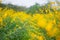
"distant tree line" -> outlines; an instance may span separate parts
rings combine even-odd
[[[53,12],[54,11],[51,7],[51,4],[49,3],[46,4],[41,6],[41,5],[37,3],[34,5],[28,8],[24,7],[25,6],[20,6],[9,4],[4,4],[0,3],[0,8],[1,6],[4,10],[4,8],[12,9],[16,11],[24,11],[29,14],[33,13],[31,14],[40,13],[45,13],[45,14],[49,12],[49,11]],[[60,10],[60,9],[59,8],[59,10]]]
[[[0,8],[1,6],[4,10],[4,8],[16,10],[14,11],[22,11],[26,10],[26,7],[22,6],[18,6],[10,4],[4,4],[0,3]]]

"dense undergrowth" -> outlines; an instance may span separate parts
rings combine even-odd
[[[35,9],[38,11],[35,11],[35,14],[33,11],[33,9],[27,12],[23,11],[16,11],[12,9],[10,9],[4,8],[4,9],[0,7],[0,40],[60,40],[60,11],[53,9],[52,10],[52,11],[49,9],[45,7],[43,10],[38,8],[40,10]],[[33,12],[34,13],[34,14],[30,13]],[[36,7],[35,6],[35,8],[36,8]],[[31,8],[30,7],[30,9],[31,9]],[[30,12],[30,11],[31,11],[32,12]],[[29,13],[28,14],[28,12],[29,12]]]

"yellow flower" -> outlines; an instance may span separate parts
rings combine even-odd
[[[36,14],[38,13],[34,14],[32,20],[35,21],[33,20],[38,20],[40,17],[41,19],[45,16],[42,14]]]
[[[49,13],[48,15],[51,19],[54,15],[52,13]]]
[[[0,17],[0,22],[2,22],[2,17]]]
[[[37,36],[38,40],[44,40],[44,37],[42,36]]]
[[[48,22],[48,23],[46,27],[46,31],[47,31],[49,36],[54,36],[57,32],[58,31],[56,27],[57,26],[53,26],[56,24],[53,24],[53,21],[52,21]],[[53,27],[54,27],[54,28],[53,29]]]
[[[40,27],[44,27],[48,24],[47,23],[46,19],[42,18],[44,19],[38,19],[37,23]]]
[[[6,18],[8,15],[6,12],[3,16],[3,18]]]
[[[48,31],[52,31],[51,30],[53,26],[53,24],[50,20],[50,23],[49,21],[46,27],[47,32]]]
[[[31,34],[32,37],[36,37],[36,34],[32,33]]]
[[[2,23],[3,20],[1,16],[0,19],[0,28],[2,24],[3,26],[3,21]]]
[[[42,15],[38,18],[37,23],[40,27],[45,27],[47,25],[47,21]]]
[[[38,36],[34,33],[30,32],[29,33],[31,37],[31,40],[32,40],[36,39],[34,38]]]
[[[29,15],[25,13],[21,13],[23,14],[19,14],[21,15],[19,16],[22,21],[24,21],[28,19],[29,17],[30,19],[30,15]]]
[[[52,36],[56,36],[58,32],[58,30],[55,26],[55,28],[48,32],[48,35],[52,37]]]

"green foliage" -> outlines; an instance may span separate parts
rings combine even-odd
[[[0,8],[1,6],[4,10],[4,8],[12,9],[16,11],[25,11],[26,9],[26,7],[22,6],[18,6],[10,4],[4,4],[0,3]]]
[[[24,24],[21,26],[22,23],[20,21],[16,20],[16,21],[20,22],[18,24],[14,21],[11,23],[12,20],[9,16],[7,17],[3,20],[4,25],[5,24],[4,28],[2,25],[2,28],[0,30],[0,40],[28,40],[30,38],[28,32],[25,27],[24,25],[23,27]],[[19,28],[20,26],[21,28],[22,29]],[[19,26],[16,26],[17,25]],[[15,28],[17,29],[14,29]]]
[[[31,32],[37,35],[34,39],[34,40],[38,40],[37,36],[43,36],[44,38],[44,40],[56,40],[55,36],[50,37],[49,35],[48,37],[47,30],[43,28],[42,28],[36,24],[35,26],[35,22],[29,23],[31,22],[29,19],[24,20],[24,22],[21,21],[19,17],[16,17],[15,20],[12,20],[15,18],[11,18],[10,16],[8,16],[5,18],[1,17],[3,18],[3,23],[4,24],[0,25],[1,26],[0,31],[0,40],[27,40],[32,39],[31,34],[28,32]],[[24,11],[28,13],[28,14],[32,14],[32,15],[36,13],[40,13],[45,14],[49,13],[50,10],[51,14],[53,11],[55,13],[53,9],[51,8],[49,8],[51,7],[47,5],[49,4],[43,5],[45,6],[40,6],[40,5],[36,3],[36,4],[32,6],[29,8],[27,8],[27,11],[25,7],[20,6],[20,7],[9,4],[8,5],[2,4],[0,4],[0,7],[3,7],[3,10],[6,6],[9,10],[10,8],[15,10],[16,11]],[[56,23],[59,24],[59,20],[57,19]],[[49,20],[51,20],[50,17]],[[47,13],[46,11],[47,9]],[[18,15],[19,15],[19,14],[18,13]],[[23,14],[22,13],[22,15],[23,15]],[[36,15],[36,17],[37,17],[37,16]],[[47,17],[48,17],[48,16],[47,15]],[[53,20],[53,17],[52,18]],[[31,17],[31,19],[32,19],[32,18]],[[47,18],[47,20],[48,20],[48,19]],[[36,20],[35,19],[35,21],[36,21]],[[39,19],[39,21],[40,21],[40,20]],[[35,27],[36,27],[36,28],[35,29]],[[30,21],[30,22],[29,22],[29,21]]]
[[[26,13],[27,12],[28,13],[32,13],[32,14],[41,12],[39,11],[40,7],[40,6],[37,2],[36,4],[27,9]]]

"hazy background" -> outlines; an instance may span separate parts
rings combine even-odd
[[[29,7],[35,4],[36,3],[38,3],[42,5],[43,4],[45,4],[49,1],[45,0],[2,0],[2,3],[8,4],[8,3],[20,6],[24,6]]]
[[[2,0],[2,3],[7,4],[9,3],[10,4],[21,6],[24,6],[29,7],[35,4],[35,3],[39,3],[41,5],[48,3],[48,1],[57,1],[55,0]],[[60,0],[57,0],[59,1],[60,1]]]

